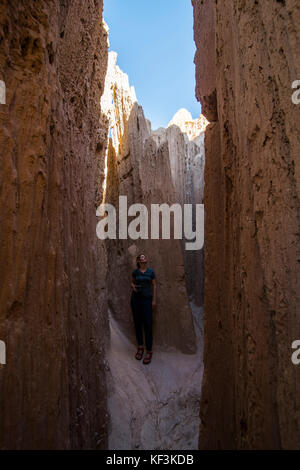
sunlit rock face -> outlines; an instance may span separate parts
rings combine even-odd
[[[202,204],[204,194],[204,166],[205,162],[204,139],[204,133],[208,122],[205,117],[201,115],[198,119],[193,120],[191,115],[186,109],[181,109],[175,115],[168,125],[166,129],[161,128],[152,132],[152,136],[155,140],[158,146],[165,143],[168,148],[169,160],[175,201],[184,207],[184,204]],[[184,260],[185,274],[185,281],[189,298],[201,307],[204,301],[204,249],[193,251],[189,251],[185,249],[185,244],[183,241],[182,246],[182,252]]]
[[[206,165],[205,169],[206,249],[205,272],[205,326],[204,377],[201,404],[201,425],[200,448],[299,448],[299,400],[300,367],[291,363],[291,344],[300,334],[299,198],[300,194],[299,128],[300,108],[292,103],[292,82],[300,77],[299,48],[300,7],[297,1],[254,2],[235,0],[228,2],[201,1],[193,0],[195,38],[197,49],[195,60],[197,81],[196,92],[204,114],[211,123],[206,130],[205,141]]]
[[[176,123],[165,129],[151,131],[151,123],[145,119],[143,109],[138,105],[133,88],[129,85],[127,75],[121,72],[115,61],[116,57],[115,53],[110,53],[110,69],[107,76],[105,98],[109,111],[111,126],[111,138],[108,150],[106,192],[105,202],[113,204],[117,207],[120,194],[128,197],[128,206],[137,203],[144,203],[150,211],[150,204],[202,202],[204,153],[203,136],[204,124],[197,136],[196,130],[191,141]],[[150,265],[156,272],[158,285],[158,306],[154,316],[155,336],[155,346],[167,349],[176,349],[188,353],[195,353],[196,345],[192,315],[189,303],[189,296],[201,303],[202,297],[188,289],[188,278],[185,274],[185,250],[181,240],[174,240],[172,235],[170,240],[107,240],[107,248],[109,264],[108,277],[109,306],[114,317],[125,334],[134,341],[134,335],[129,302],[131,273],[135,265],[135,258],[141,252],[146,252]],[[196,252],[191,252],[199,262],[194,273],[201,290],[203,281],[203,262]],[[197,127],[188,113],[187,128]],[[118,270],[118,278],[114,273],[114,269]],[[200,279],[196,269],[201,273]]]
[[[133,105],[137,102],[134,87],[130,87],[128,75],[121,70],[117,64],[117,53],[112,51],[109,53],[108,64],[108,70],[105,82],[105,90],[101,100],[101,108],[110,121],[110,125],[112,140],[114,146],[120,156],[125,155],[129,152],[128,129],[128,123]]]
[[[103,91],[107,62],[107,31],[102,22],[102,1],[26,1],[20,2],[2,2],[0,18],[0,79],[6,83],[6,105],[0,104],[1,192],[0,198],[1,216],[0,254],[1,272],[0,337],[7,345],[6,365],[0,365],[0,449],[35,449],[106,448],[106,392],[104,370],[104,339],[109,337],[104,293],[105,271],[104,250],[96,236],[96,225],[94,191],[95,175],[98,170],[103,173],[104,161],[98,156],[101,145],[100,100]]]
[[[169,128],[173,125],[178,126],[182,133],[188,136],[189,140],[193,140],[198,139],[200,135],[202,135],[206,128],[208,124],[208,122],[204,115],[202,115],[197,119],[193,120],[191,113],[185,109],[180,109],[174,116],[168,125]]]

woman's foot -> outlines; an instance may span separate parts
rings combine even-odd
[[[151,363],[152,355],[154,353],[150,352],[147,351],[147,355],[145,357],[143,361],[143,364],[149,364]]]
[[[140,361],[142,359],[144,352],[144,347],[138,347],[138,350],[135,356],[136,359]]]

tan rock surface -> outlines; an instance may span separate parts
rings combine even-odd
[[[203,348],[202,309],[193,306],[198,347],[196,355],[184,354],[178,351],[155,351],[151,365],[145,366],[134,359],[136,348],[120,330],[119,324],[112,317],[110,321],[111,335],[111,342],[108,357],[108,407],[110,415],[109,438],[108,449],[113,450],[196,450],[198,446],[199,426],[199,408],[201,385],[203,369],[202,356]]]
[[[89,2],[29,1],[0,3],[0,78],[6,82],[6,105],[0,105],[1,190],[0,197],[1,219],[0,258],[1,268],[0,289],[0,338],[7,343],[7,364],[0,367],[0,449],[37,449],[106,448],[106,393],[104,369],[104,339],[109,337],[104,293],[105,261],[103,248],[95,236],[96,223],[94,193],[96,167],[104,164],[95,160],[100,156],[96,151],[102,145],[99,125],[100,111],[100,98],[103,90],[107,61],[107,33],[102,23],[102,1]]]
[[[204,376],[201,403],[201,416],[202,422],[200,444],[201,448],[299,448],[300,422],[299,414],[300,402],[299,393],[300,369],[291,363],[291,343],[300,336],[299,194],[300,190],[299,129],[300,108],[291,102],[291,84],[300,74],[299,47],[300,4],[295,0],[258,2],[235,0],[228,2],[201,1],[194,0],[196,55],[197,95],[203,104],[203,112],[212,123],[206,131],[205,142],[206,164],[205,181],[206,236],[205,327]]]

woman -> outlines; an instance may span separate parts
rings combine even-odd
[[[138,361],[142,359],[144,352],[144,344],[143,333],[145,333],[146,351],[146,355],[143,361],[144,364],[150,364],[152,357],[152,313],[153,309],[156,305],[156,277],[154,271],[147,267],[147,259],[146,255],[142,254],[137,257],[137,269],[134,270],[132,274],[132,281],[131,285],[133,290],[131,297],[131,306],[134,320],[138,349],[135,357]]]

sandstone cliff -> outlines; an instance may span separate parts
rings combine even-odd
[[[94,191],[99,192],[97,174],[102,175],[104,162],[101,151],[105,134],[105,123],[100,127],[100,98],[103,91],[107,60],[107,32],[102,22],[102,1],[26,1],[20,2],[0,1],[0,77],[6,84],[6,105],[0,105],[1,190],[0,197],[1,219],[0,260],[0,338],[7,343],[7,364],[0,367],[0,449],[105,448],[107,444],[106,431],[106,392],[103,362],[104,356],[104,339],[108,337],[104,291],[105,261],[103,248],[95,233],[96,225]]]
[[[291,363],[291,343],[300,336],[300,266],[299,236],[300,214],[299,195],[300,191],[299,128],[300,108],[291,102],[291,83],[300,77],[299,45],[300,4],[296,1],[228,1],[193,0],[195,21],[197,96],[203,106],[203,112],[211,123],[206,132],[205,141],[206,164],[205,175],[206,245],[204,382],[201,403],[201,427],[200,448],[299,448],[300,419],[299,414],[299,397],[300,369]]]
[[[198,119],[193,120],[190,113],[183,109],[178,111],[168,125],[167,130],[160,129],[151,133],[159,145],[165,141],[168,145],[169,156],[175,201],[184,207],[184,204],[203,204],[204,190],[204,165],[205,161],[204,140],[204,132],[208,122],[202,114]],[[186,285],[189,298],[199,306],[203,306],[204,300],[204,249],[193,251],[189,251],[185,249],[185,240],[181,244],[184,263]]]
[[[203,182],[201,175],[204,159],[203,136],[201,136],[206,124],[204,117],[195,123],[187,122],[184,130],[190,132],[191,141],[178,125],[171,123],[169,128],[152,132],[150,122],[146,120],[142,109],[137,102],[134,89],[130,87],[127,75],[122,72],[116,64],[117,55],[110,52],[109,67],[106,83],[106,89],[103,99],[107,106],[107,112],[110,117],[112,137],[108,148],[107,161],[106,202],[118,207],[118,199],[120,195],[128,197],[128,205],[139,203],[146,205],[149,210],[151,204],[201,202],[201,194]],[[173,240],[171,235],[171,240],[108,240],[106,245],[108,256],[108,299],[111,312],[125,334],[134,339],[132,317],[130,310],[130,290],[131,273],[135,266],[135,258],[142,250],[148,254],[150,264],[156,271],[158,283],[158,304],[154,324],[155,347],[160,346],[165,349],[176,348],[183,352],[192,353],[196,350],[194,329],[188,294],[185,276],[185,257],[181,240]],[[203,263],[201,256],[197,258],[199,265],[198,271],[202,274],[199,281],[200,286],[203,278]],[[192,166],[197,166],[199,180],[193,181]]]

